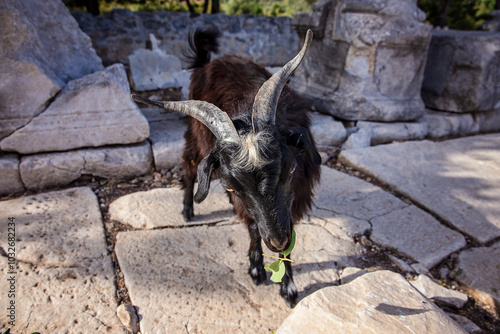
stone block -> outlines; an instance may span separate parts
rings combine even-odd
[[[18,267],[14,274],[10,273],[6,257],[0,255],[0,288],[4,291],[9,291],[7,278],[16,276],[15,295],[16,315],[15,328],[22,328],[21,332],[66,333],[125,333],[115,313],[117,305],[115,299],[116,290],[113,264],[107,247],[102,218],[97,199],[90,188],[82,187],[24,197],[0,202],[0,246],[5,250],[9,249],[7,233],[8,217],[15,217],[16,247],[16,256]],[[9,301],[6,294],[0,301],[0,307],[5,310]],[[5,311],[0,316],[0,328],[7,324]]]
[[[459,255],[456,270],[458,272],[457,281],[469,288],[473,297],[488,305],[495,311],[497,315],[500,315],[500,282],[497,277],[500,277],[500,242],[497,242],[488,247],[480,247],[468,249]]]
[[[428,138],[437,139],[465,135],[472,135],[479,132],[480,128],[476,118],[473,114],[467,113],[460,114],[448,112],[439,112],[428,110],[422,120],[427,123]]]
[[[1,149],[5,151],[14,151],[25,154],[55,151],[64,151],[84,147],[94,147],[115,144],[127,144],[141,142],[149,136],[149,124],[130,97],[130,91],[124,66],[120,64],[116,64],[107,68],[103,71],[90,74],[82,78],[71,81],[44,112],[33,119],[29,124],[15,132],[0,142]]]
[[[78,24],[61,1],[53,0],[34,2],[27,0],[5,0],[0,5],[0,30],[2,34],[0,38],[0,71],[2,78],[0,85],[0,139],[26,124],[36,115],[44,109],[49,100],[53,97],[70,81],[83,76],[103,69],[101,61],[92,47],[90,38],[79,29]]]
[[[425,275],[419,275],[415,281],[411,281],[410,283],[429,299],[453,306],[457,308],[462,308],[468,300],[468,296],[465,294],[458,291],[448,289],[435,282],[429,277]]]
[[[410,0],[372,1],[349,1],[344,0],[336,2],[329,15],[323,39],[314,41],[301,66],[296,73],[297,80],[295,86],[297,90],[313,100],[318,110],[332,114],[342,119],[353,120],[386,121],[408,121],[420,118],[424,111],[424,104],[420,96],[420,92],[428,46],[432,27],[423,23],[426,14],[419,10],[415,2]]]
[[[24,191],[25,189],[20,177],[19,167],[20,161],[18,155],[12,154],[0,154],[0,195],[7,195]]]
[[[346,284],[324,288],[305,298],[298,304],[277,330],[275,334],[316,333],[330,333],[340,328],[342,333],[348,334],[361,333],[429,333],[466,334],[466,332],[435,305],[425,298],[400,275],[389,271],[378,271],[367,273]]]
[[[371,238],[374,242],[386,247],[396,250],[406,255],[423,264],[426,268],[431,269],[452,253],[465,247],[466,243],[465,239],[461,234],[442,225],[433,216],[412,205],[408,207],[400,210],[396,210],[386,215],[371,220],[372,226],[372,231]]]
[[[194,208],[195,218],[190,222],[185,222],[182,216],[184,191],[177,188],[155,189],[143,192],[136,192],[119,198],[110,204],[109,211],[111,219],[127,224],[137,229],[151,229],[161,227],[180,227],[190,225],[212,224],[217,222],[228,221],[234,214],[226,192],[219,182],[212,182],[210,192],[206,199],[200,204],[194,204]]]
[[[500,134],[490,134],[456,139],[439,142],[423,141],[416,141],[375,146],[370,148],[342,151],[339,157],[340,160],[376,178],[438,216],[456,229],[484,244],[500,236],[500,210],[498,204],[500,200],[500,175],[497,170],[500,165]]]
[[[117,179],[123,179],[132,178],[139,175],[147,174],[153,167],[153,160],[150,145],[146,142],[138,144],[124,147],[107,147],[91,149],[84,149],[66,152],[50,153],[23,156],[21,159],[20,170],[21,179],[28,189],[37,190],[69,184],[83,175],[89,174],[97,177]]]
[[[140,49],[129,56],[129,64],[131,75],[133,88],[137,91],[153,90],[170,88],[180,86],[173,74],[182,71],[181,62],[177,56],[167,54],[161,49],[150,50],[144,49]]]
[[[479,124],[479,131],[482,132],[500,132],[500,108],[497,108],[496,110],[479,113],[476,113],[475,116],[477,117],[477,121]]]
[[[345,142],[342,146],[342,149],[346,150],[353,149],[365,148],[371,146],[372,136],[372,131],[371,127],[366,126],[358,129],[358,127],[351,129],[350,134]]]
[[[243,224],[217,225],[122,232],[118,233],[115,249],[133,305],[137,306],[142,319],[140,323],[142,333],[181,333],[187,330],[191,333],[268,333],[276,329],[291,311],[279,295],[279,285],[267,283],[256,287],[248,273],[248,255],[249,239],[247,230]],[[322,287],[338,283],[340,268],[356,266],[362,253],[361,247],[350,242],[335,238],[322,227],[299,223],[296,227],[297,239],[293,254],[294,280],[298,290],[300,299]],[[268,250],[264,247],[264,254],[274,254]],[[272,261],[265,258],[266,265]]]
[[[360,121],[356,124],[360,128],[369,127],[371,135],[370,138],[370,142],[371,146],[389,143],[395,141],[422,140],[427,136],[427,123],[422,121],[412,122],[395,122],[391,123],[369,122]]]
[[[321,182],[315,189],[315,196],[314,200],[315,210],[311,214],[321,217],[322,213],[315,213],[316,209],[323,209],[334,213],[368,221],[376,217],[384,215],[396,210],[407,207],[408,205],[396,197],[373,185],[367,182],[325,166],[321,166]]]
[[[170,116],[168,120],[150,123],[150,129],[151,133],[149,138],[152,144],[152,148],[156,170],[166,169],[182,165],[182,157],[185,141],[184,136],[187,126],[185,118],[178,113],[167,114]]]
[[[466,112],[487,111],[500,107],[500,33],[471,31],[436,30],[432,35],[422,88],[422,96],[427,107],[433,109],[456,112]]]
[[[330,116],[320,114],[315,112],[316,113],[311,113],[311,132],[315,141],[317,146],[319,147],[340,146],[345,140],[347,136],[347,132],[345,128],[341,122],[336,121]]]

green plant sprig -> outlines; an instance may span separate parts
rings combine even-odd
[[[267,270],[271,270],[272,274],[270,278],[273,282],[277,283],[282,282],[282,278],[284,277],[285,273],[285,266],[284,261],[294,262],[286,257],[290,254],[294,247],[296,239],[296,234],[294,230],[292,230],[292,236],[290,245],[285,251],[279,252],[284,257],[280,258],[272,255],[262,254],[264,256],[270,257],[278,260],[272,263],[268,266],[263,267]]]

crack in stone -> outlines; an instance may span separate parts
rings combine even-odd
[[[95,315],[87,311],[86,313],[93,317],[94,318],[98,321],[109,330],[113,328],[107,324],[100,319]]]

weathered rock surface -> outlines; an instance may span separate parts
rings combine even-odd
[[[371,220],[372,228],[371,240],[382,246],[392,248],[406,255],[411,257],[422,264],[429,269],[435,266],[450,254],[466,246],[466,240],[461,234],[442,225],[433,217],[415,206],[411,206],[398,210],[393,211],[386,215]]]
[[[428,137],[435,139],[457,136],[466,134],[468,135],[477,134],[479,131],[479,126],[476,115],[466,113],[462,114],[427,110],[423,118],[423,120],[428,124]]]
[[[487,111],[500,107],[500,59],[498,55],[500,51],[500,33],[471,31],[436,30],[432,34],[422,87],[422,97],[427,107],[434,109],[456,112],[464,112]]]
[[[318,291],[302,300],[285,320],[276,332],[277,334],[306,333],[330,333],[337,331],[348,334],[355,333],[467,333],[436,306],[424,297],[400,275],[389,271],[377,271],[362,275],[349,283],[339,286],[333,286]]]
[[[371,231],[371,240],[382,246],[394,249],[420,262],[427,268],[432,268],[450,254],[464,247],[466,242],[463,236],[456,232],[443,226],[431,216],[413,205],[408,205],[396,197],[369,183],[327,167],[322,167],[322,180],[316,191],[315,206],[311,214],[316,217],[329,222],[327,229],[333,234],[340,238],[350,238]]]
[[[248,333],[268,332],[276,329],[290,311],[279,295],[279,285],[269,284],[256,287],[247,273],[249,265],[247,255],[249,243],[248,232],[243,224],[234,225],[124,232],[118,233],[116,251],[133,304],[139,307],[141,332],[146,333],[166,332],[173,333],[185,331],[203,333],[227,333],[233,331]],[[295,272],[294,279],[299,291],[299,298],[322,287],[334,284],[338,279],[339,266],[354,266],[361,251],[351,243],[335,238],[322,227],[300,223],[297,227],[297,240],[293,255]]]
[[[371,145],[372,131],[371,127],[364,127],[360,128],[352,128],[348,137],[346,141],[342,144],[342,149],[346,150],[351,149],[370,147]]]
[[[24,186],[21,180],[20,176],[19,167],[20,161],[18,156],[14,154],[5,154],[0,156],[0,195],[5,195],[24,191]]]
[[[488,14],[489,18],[480,27],[481,30],[493,32],[500,32],[500,10],[493,10],[495,11],[492,11]]]
[[[297,35],[293,31],[290,17],[273,17],[241,15],[210,14],[193,17],[188,13],[162,11],[152,12],[133,12],[126,10],[114,10],[109,13],[95,17],[87,13],[79,12],[72,13],[78,22],[82,30],[90,36],[95,49],[106,65],[118,62],[126,64],[129,55],[145,47],[150,34],[154,34],[158,40],[163,42],[158,47],[167,53],[179,57],[181,61],[185,59],[182,51],[189,50],[188,41],[188,35],[198,28],[217,27],[222,33],[220,41],[220,54],[236,54],[250,58],[259,63],[269,66],[282,66],[295,56],[298,51],[299,44]]]
[[[28,124],[1,141],[0,146],[3,151],[14,151],[25,154],[52,151],[62,151],[84,147],[92,147],[116,144],[127,144],[141,142],[149,136],[149,124],[130,98],[130,91],[125,70],[122,64],[116,64],[102,71],[87,75],[83,78],[71,81],[44,112],[37,116]]]
[[[472,248],[459,254],[457,269],[460,271],[457,280],[474,291],[474,297],[488,304],[495,309],[497,315],[500,315],[500,282],[498,278],[500,277],[500,241],[488,247],[484,247]]]
[[[144,192],[137,192],[119,198],[110,204],[109,212],[112,219],[132,226],[138,229],[150,229],[158,227],[179,227],[190,225],[209,224],[222,221],[228,221],[234,214],[225,191],[220,182],[214,180],[211,185],[209,196],[200,204],[194,204],[194,208],[195,218],[190,222],[185,222],[182,215],[183,203],[183,190],[176,188],[165,188],[155,189]]]
[[[361,129],[367,126],[370,130],[370,142],[371,146],[389,143],[395,141],[421,140],[427,137],[427,123],[419,121],[417,122],[392,122],[394,123],[367,122],[361,121],[356,124]]]
[[[343,151],[340,156],[341,160],[355,166],[366,173],[372,175],[428,209],[459,230],[469,235],[480,242],[485,243],[500,236],[500,212],[499,201],[500,177],[498,172],[500,164],[500,157],[498,149],[500,145],[500,135],[492,134],[444,141],[437,143],[429,141],[398,143],[361,149]]]
[[[170,88],[179,86],[179,84],[174,76],[175,73],[182,70],[181,62],[177,56],[167,54],[162,50],[157,48],[152,50],[142,49],[136,50],[133,54],[129,56],[129,63],[132,81],[132,87],[137,91],[153,90]]]
[[[33,190],[38,190],[46,188],[66,185],[86,174],[104,178],[123,179],[131,178],[141,175],[147,174],[153,166],[153,159],[150,146],[146,141],[139,144],[122,147],[106,147],[91,149],[84,149],[66,152],[52,153],[47,153],[23,156],[19,167],[21,178],[26,188]]]
[[[342,144],[345,140],[347,136],[347,132],[345,128],[341,122],[336,121],[330,116],[322,115],[316,112],[311,114],[311,132],[315,141],[317,146],[321,149],[321,147],[338,146]]]
[[[130,304],[121,304],[117,309],[117,315],[119,319],[126,328],[134,334],[138,333],[140,331],[138,315],[136,310],[134,306]]]
[[[125,333],[116,316],[115,288],[113,267],[106,245],[102,219],[97,200],[90,188],[75,188],[0,202],[0,245],[5,250],[9,249],[7,234],[8,217],[15,217],[16,249],[16,256],[19,266],[16,274],[10,274],[6,257],[0,256],[0,289],[8,292],[7,277],[16,276],[16,328],[24,328],[27,332],[42,331],[47,332],[98,333]],[[0,299],[0,306],[5,310],[10,300],[6,297]],[[6,326],[6,311],[0,315],[1,326]]]
[[[185,117],[178,113],[169,113],[162,117],[160,121],[150,121],[150,134],[149,139],[152,144],[152,148],[156,170],[160,170],[182,165],[182,155],[185,143],[184,134],[187,128]]]
[[[423,115],[424,105],[420,95],[428,44],[432,27],[423,23],[425,15],[416,5],[415,1],[376,1],[367,0],[363,1],[339,1],[330,6],[326,3],[322,10],[330,11],[325,27],[324,38],[320,41],[316,40],[304,60],[304,64],[297,69],[295,85],[299,92],[315,100],[318,109],[343,119],[354,120],[389,121],[405,121],[417,119]],[[300,26],[301,22],[297,22],[299,31],[303,31],[308,27]]]
[[[451,319],[461,326],[467,333],[472,334],[480,334],[484,331],[480,328],[474,323],[467,318],[456,314],[450,313],[448,313]]]
[[[377,217],[385,215],[396,210],[405,208],[409,205],[399,199],[377,187],[369,183],[327,167],[321,165],[321,181],[314,191],[316,195],[314,201],[315,208],[312,215],[316,215],[316,209],[322,209],[338,214],[368,221]]]
[[[425,275],[419,275],[415,281],[409,282],[424,295],[429,299],[441,302],[450,305],[454,306],[457,308],[462,308],[468,300],[468,296],[460,292],[448,289],[443,287],[434,281],[429,277]]]
[[[0,139],[29,122],[31,118],[43,110],[50,99],[70,81],[83,76],[103,69],[101,61],[97,56],[91,44],[89,37],[82,32],[64,4],[56,0],[36,2],[25,0],[5,0],[0,5],[0,29],[2,33],[0,37],[0,71],[2,78],[0,85]]]

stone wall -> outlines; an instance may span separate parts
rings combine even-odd
[[[236,54],[249,57],[259,63],[269,66],[279,66],[284,64],[290,59],[294,57],[298,50],[298,36],[294,33],[290,18],[282,17],[271,18],[262,16],[255,17],[247,15],[229,16],[222,14],[192,16],[188,13],[162,11],[154,12],[133,12],[126,10],[114,10],[107,14],[96,17],[84,12],[72,12],[78,22],[81,29],[91,37],[93,46],[105,65],[112,64],[117,62],[127,64],[129,56],[139,49],[145,48],[150,34],[154,34],[159,41],[159,48],[166,53],[179,57],[185,67],[185,52],[189,49],[188,40],[189,33],[199,28],[216,27],[223,33],[220,39],[220,54]]]

